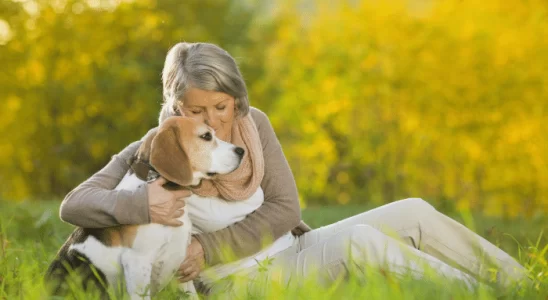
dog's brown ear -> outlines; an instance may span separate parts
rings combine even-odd
[[[157,127],[148,131],[143,139],[143,141],[138,149],[136,154],[135,155],[138,159],[145,162],[149,162],[150,160],[151,148],[152,142],[158,131],[158,127]]]
[[[164,177],[168,180],[182,186],[187,186],[191,184],[193,178],[191,165],[188,156],[180,143],[178,128],[174,127],[169,127],[159,131],[152,140],[150,156],[150,164]]]

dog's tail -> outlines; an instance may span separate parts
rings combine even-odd
[[[65,242],[48,268],[45,275],[45,282],[49,290],[52,295],[65,296],[73,293],[75,288],[81,288],[85,291],[91,291],[93,290],[98,291],[102,299],[108,299],[107,284],[107,279],[104,273],[99,269],[95,267],[91,260],[87,256],[70,246],[85,242],[88,238],[93,236],[87,229],[77,228]]]

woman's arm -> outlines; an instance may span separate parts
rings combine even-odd
[[[129,168],[128,159],[136,152],[142,141],[137,141],[132,143],[119,153],[113,156],[111,160],[106,166],[79,185],[66,196],[63,201],[60,208],[60,218],[64,221],[77,226],[88,228],[98,228],[109,227],[124,224],[142,224],[149,223],[150,219],[149,215],[147,191],[147,185],[144,184],[134,191],[120,190],[113,190],[125,175]]]
[[[228,248],[238,258],[247,257],[261,250],[265,241],[273,241],[298,226],[301,221],[301,213],[296,184],[291,170],[282,150],[281,146],[267,117],[264,113],[252,107],[250,113],[257,126],[261,140],[265,162],[265,175],[261,184],[265,197],[263,204],[255,211],[248,215],[245,219],[219,231],[208,233],[203,233],[195,236],[203,247],[207,266],[227,261],[228,257],[224,257],[222,249]]]

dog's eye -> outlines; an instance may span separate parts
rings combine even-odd
[[[209,132],[208,132],[204,134],[199,137],[203,139],[203,140],[210,141],[212,140],[212,134]]]

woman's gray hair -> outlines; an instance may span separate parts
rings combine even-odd
[[[160,124],[168,117],[178,114],[177,107],[177,103],[184,100],[184,94],[191,87],[203,90],[221,92],[228,94],[235,98],[235,113],[236,118],[245,116],[249,111],[249,103],[246,85],[237,65],[233,57],[226,51],[215,45],[207,43],[178,43],[168,51],[162,73],[163,91],[163,102],[159,120]]]

